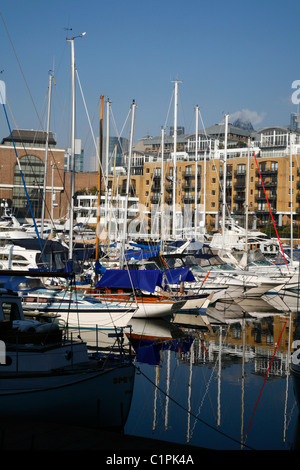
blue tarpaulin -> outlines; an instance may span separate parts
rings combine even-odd
[[[169,269],[165,270],[162,274],[166,274],[165,275],[169,284],[179,284],[186,281],[189,282],[194,282],[195,280],[194,276],[190,270],[189,268],[179,268],[177,269]]]
[[[125,253],[125,259],[128,261],[133,260],[133,259],[137,261],[149,259],[150,257],[157,256],[159,253],[159,249],[151,249],[145,250],[141,249],[139,250],[126,250]]]
[[[160,276],[160,271],[158,270],[141,271],[135,270],[106,270],[99,282],[96,285],[96,287],[112,287],[125,289],[126,288],[142,289],[150,292],[154,292],[156,287],[158,284]]]
[[[156,286],[163,287],[163,284],[180,284],[180,282],[188,281],[191,282],[195,281],[194,276],[188,268],[180,268],[178,269],[172,269],[162,272],[159,270],[106,270],[99,282],[96,285],[96,287],[104,287],[128,289],[132,288],[145,290],[154,293]]]

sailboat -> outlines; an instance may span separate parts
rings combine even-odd
[[[85,342],[64,339],[58,326],[53,323],[45,323],[25,319],[20,296],[5,289],[0,289],[0,414],[2,422],[7,419],[28,420],[36,419],[50,422],[103,427],[121,428],[126,421],[130,408],[134,382],[135,369],[132,363],[124,359],[121,354],[116,362],[110,358],[95,358],[88,355],[87,346]]]
[[[186,303],[184,299],[175,299],[169,296],[166,291],[162,291],[161,276],[160,270],[145,270],[141,271],[137,270],[111,270],[106,271],[94,288],[87,289],[87,296],[91,293],[103,302],[111,303],[125,307],[131,303],[135,304],[137,308],[133,315],[134,318],[157,318],[171,315],[182,308]]]
[[[49,315],[62,327],[79,328],[77,327],[96,329],[96,327],[109,329],[126,327],[136,310],[136,305],[131,303],[123,306],[116,304],[104,302],[93,298],[84,297],[75,289],[70,288],[64,289],[60,287],[45,287],[39,278],[53,276],[59,276],[68,280],[69,273],[54,273],[38,271],[33,271],[27,276],[23,276],[22,272],[0,273],[0,286],[18,293],[22,299],[23,310],[27,316],[33,312],[37,316]]]

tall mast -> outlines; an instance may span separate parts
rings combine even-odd
[[[101,194],[101,167],[102,163],[103,133],[103,95],[101,95],[100,114],[100,118],[99,141],[99,152],[98,175],[98,180],[97,203],[97,215],[96,238],[96,246],[95,257],[97,261],[99,258],[99,242],[100,220],[100,216]]]
[[[205,148],[204,157],[204,162],[203,181],[203,211],[204,217],[203,215],[204,225],[204,229],[206,233],[206,185],[207,167],[207,151]],[[209,140],[209,156],[210,158],[211,148],[211,140]]]
[[[247,270],[248,262],[248,228],[249,220],[248,222],[249,214],[249,187],[250,167],[250,138],[248,138],[248,146],[247,163],[246,184],[246,214],[245,227],[246,235],[245,239],[246,261],[246,268]]]
[[[199,108],[197,104],[196,109],[196,116],[195,122],[196,120],[195,140],[196,140],[195,145],[195,194],[194,213],[194,226],[195,240],[197,237],[198,215],[198,120]]]
[[[73,256],[73,239],[74,217],[74,210],[75,176],[75,110],[75,63],[74,42],[75,38],[84,36],[87,33],[83,33],[79,35],[67,40],[71,46],[71,72],[72,94],[72,105],[71,128],[71,165],[70,169],[71,171],[70,192],[70,215],[69,244],[69,260],[72,260]]]
[[[70,217],[69,240],[69,259],[72,260],[73,256],[73,233],[74,219],[73,221],[74,213],[74,205],[75,169],[75,68],[74,45],[74,38],[69,40],[71,45],[71,72],[72,94],[72,106],[71,129],[71,165],[70,170],[71,170],[70,193]]]
[[[175,239],[176,237],[176,198],[177,176],[177,117],[178,95],[178,85],[179,81],[177,79],[174,83],[174,136],[173,134],[174,142],[173,165],[173,206],[172,229],[172,234]]]
[[[48,163],[48,154],[49,138],[50,122],[51,106],[51,102],[52,84],[53,76],[51,72],[50,72],[49,76],[48,97],[48,105],[47,126],[46,135],[45,158],[44,175],[43,188],[42,206],[41,225],[41,229],[40,236],[43,237],[44,227],[45,210],[46,190],[47,169]],[[53,221],[50,222],[53,223]]]
[[[128,205],[129,189],[130,181],[131,163],[132,151],[134,134],[135,112],[136,105],[133,99],[132,108],[131,127],[130,134],[129,149],[128,158],[127,171],[126,192],[124,208],[124,219],[122,243],[121,253],[120,260],[120,269],[123,269],[124,265],[125,257],[125,243],[127,235],[127,215]]]
[[[108,184],[109,164],[109,150],[110,128],[110,103],[111,103],[109,99],[107,99],[106,104],[106,143],[105,164],[105,225],[107,228],[108,224]]]
[[[162,252],[163,237],[164,223],[164,131],[165,133],[163,126],[161,129],[161,223],[160,236],[161,240],[160,251]]]
[[[227,144],[228,124],[228,114],[225,114],[225,134],[224,151],[223,172],[223,197],[222,218],[222,226],[223,242],[225,239],[225,224],[226,204],[226,182],[227,162]]]
[[[290,134],[290,234],[291,232],[290,238],[291,258],[291,265],[293,266],[293,216],[293,193],[292,168],[292,164],[293,144],[293,136],[291,132]]]

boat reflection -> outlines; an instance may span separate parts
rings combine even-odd
[[[148,381],[147,394],[145,398],[145,385],[141,385],[141,378],[137,381],[134,396],[134,401],[126,428],[128,433],[134,431],[146,436],[210,448],[227,449],[245,449],[249,448],[266,449],[285,449],[291,441],[290,433],[293,432],[293,422],[296,418],[295,399],[290,382],[289,366],[290,360],[290,343],[294,333],[296,315],[265,312],[258,312],[257,316],[236,307],[230,312],[229,306],[217,305],[214,313],[218,312],[218,318],[210,316],[211,323],[209,327],[195,329],[177,325],[183,336],[193,338],[191,345],[187,350],[181,350],[178,338],[173,338],[173,348],[170,348],[169,340],[165,338],[165,348],[160,350],[160,362],[151,369],[143,367],[142,356],[138,365]],[[138,424],[135,413],[145,407],[145,400],[153,402],[152,412],[144,413]]]
[[[290,371],[292,344],[300,327],[297,313],[283,312],[269,306],[259,311],[260,302],[246,310],[243,305],[222,302],[211,305],[207,310],[208,325],[193,326],[189,322],[176,324],[168,319],[132,319],[122,338],[123,347],[131,351],[137,371],[131,408],[124,433],[213,449],[233,449],[282,450],[289,449],[299,444],[297,425],[298,414]],[[117,339],[115,332],[99,330],[97,341],[94,331],[89,333],[81,329],[80,334],[93,351],[111,348]]]

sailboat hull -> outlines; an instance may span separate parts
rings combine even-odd
[[[72,424],[99,427],[120,428],[125,424],[130,408],[134,383],[135,369],[132,364],[123,364],[118,367],[97,371],[89,370],[60,374],[32,376],[28,375],[0,378],[0,413],[1,419],[36,419],[51,422]]]

